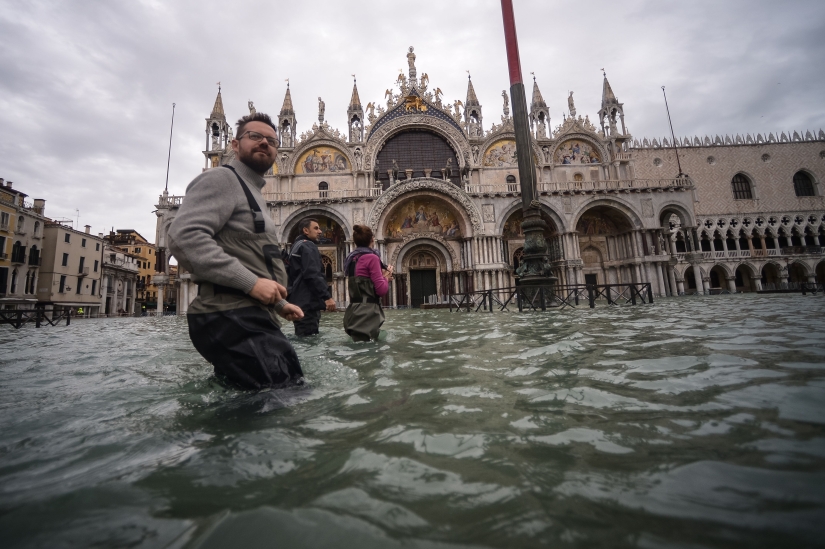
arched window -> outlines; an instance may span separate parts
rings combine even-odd
[[[12,272],[10,291],[11,295],[17,292],[18,272],[15,268]]]
[[[40,264],[40,258],[39,251],[36,245],[34,245],[30,248],[29,257],[29,265],[36,266]]]
[[[810,176],[806,173],[802,171],[799,171],[794,174],[793,179],[795,193],[797,197],[808,196],[815,196],[813,182]]]
[[[17,224],[16,231],[18,233],[23,234],[25,226],[25,220],[24,216],[19,216]]]
[[[40,225],[39,221],[36,221],[34,225],[33,235],[35,236],[39,236],[40,229]]]
[[[506,176],[507,190],[510,192],[514,192],[518,191],[518,189],[515,176],[511,175]]]
[[[740,173],[734,176],[732,180],[732,187],[734,198],[738,200],[745,199],[753,199],[751,183],[747,177]]]
[[[324,198],[328,197],[328,192],[329,186],[327,182],[323,181],[318,184],[319,194],[320,198]]]

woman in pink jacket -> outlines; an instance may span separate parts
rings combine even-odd
[[[350,303],[344,317],[344,330],[357,342],[377,340],[385,318],[384,312],[379,299],[387,294],[392,276],[392,266],[383,271],[380,258],[372,247],[374,240],[372,231],[368,226],[355,225],[353,229],[353,240],[358,247],[345,259],[344,268],[348,281]]]

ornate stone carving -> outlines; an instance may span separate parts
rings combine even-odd
[[[482,204],[482,213],[483,219],[485,223],[495,223],[495,213],[493,204]]]
[[[395,265],[402,249],[410,242],[416,240],[434,240],[442,244],[447,250],[453,265],[453,270],[456,270],[460,268],[460,261],[453,248],[442,236],[434,233],[411,233],[403,238],[400,244],[395,249],[388,264],[389,265]]]
[[[476,206],[465,192],[453,184],[439,180],[422,178],[394,185],[382,194],[375,204],[370,212],[367,222],[374,232],[378,233],[378,225],[385,210],[397,199],[401,196],[408,193],[421,190],[431,190],[442,193],[450,197],[460,204],[470,219],[474,234],[478,235],[483,234],[483,227],[482,218]]]

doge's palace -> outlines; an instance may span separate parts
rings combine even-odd
[[[560,124],[551,125],[548,107],[534,79],[529,111],[533,156],[553,270],[560,284],[650,282],[655,296],[785,289],[801,282],[825,283],[825,204],[822,183],[825,176],[825,133],[805,132],[677,139],[633,139],[625,124],[625,114],[605,75],[601,104],[593,116],[578,114],[572,92],[567,99],[568,112]],[[451,293],[514,286],[524,242],[514,131],[507,92],[502,92],[501,117],[485,117],[470,78],[465,99],[448,102],[426,72],[419,73],[413,47],[407,53],[408,72],[398,74],[395,88],[386,90],[382,100],[362,105],[355,82],[347,112],[348,127],[341,131],[326,124],[324,102],[319,96],[317,119],[300,135],[288,85],[278,119],[281,146],[264,188],[270,214],[280,230],[279,241],[287,248],[296,236],[298,220],[308,216],[318,219],[324,233],[319,246],[334,297],[342,305],[347,298],[341,264],[352,248],[352,225],[371,225],[384,262],[395,267],[396,275],[384,305],[416,308],[424,301]],[[220,90],[206,124],[205,169],[216,168],[232,159],[232,129],[227,121]],[[158,271],[167,271],[166,232],[183,198],[164,194],[158,199]],[[180,313],[198,293],[185,272],[178,275]],[[683,169],[677,170],[675,146]]]

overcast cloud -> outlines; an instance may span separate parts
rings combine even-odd
[[[33,198],[47,199],[47,216],[73,218],[80,210],[80,226],[90,224],[94,233],[131,227],[154,241],[154,208],[165,179],[171,103],[177,104],[168,191],[179,195],[204,166],[205,123],[221,80],[225,107],[230,122],[247,113],[247,100],[254,100],[257,110],[276,115],[282,103],[286,77],[290,80],[300,134],[317,119],[317,96],[324,98],[328,123],[344,131],[353,73],[357,75],[361,102],[380,101],[402,67],[406,73],[406,48],[414,45],[419,73],[426,72],[448,100],[465,99],[468,69],[483,107],[485,129],[501,120],[502,92],[508,85],[500,7],[498,0],[409,2],[322,0],[312,2],[179,0],[151,1],[0,0],[0,175]],[[772,132],[825,128],[825,3],[820,0],[703,0],[679,1],[643,0],[572,2],[514,0],[524,77],[534,70],[555,125],[561,122],[568,90],[574,91],[578,112],[597,120],[604,66],[616,96],[624,103],[627,127],[635,137],[662,137],[669,131],[660,87],[665,84],[677,135]]]

